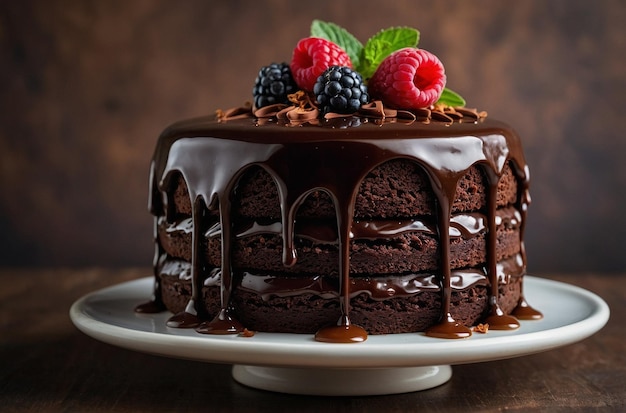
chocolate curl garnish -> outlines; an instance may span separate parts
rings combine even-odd
[[[307,123],[315,125],[320,123],[319,117],[320,111],[311,95],[300,90],[287,96],[292,105],[282,103],[270,105],[262,108],[253,107],[249,101],[244,106],[232,108],[225,111],[218,109],[216,113],[217,120],[221,122],[231,120],[255,117],[259,125],[269,123],[276,119],[283,122],[289,126],[297,126]],[[451,124],[455,122],[476,122],[487,116],[487,112],[465,107],[454,107],[443,104],[436,104],[426,108],[407,110],[401,110],[385,107],[382,101],[375,100],[360,107],[356,114],[365,118],[372,119],[377,124],[401,122],[410,124],[417,120],[427,124],[433,121]],[[355,114],[342,114],[330,112],[324,115],[325,120],[343,119],[353,117]]]
[[[295,105],[290,106],[286,106],[274,114],[278,120],[288,121],[289,125],[296,126],[306,123],[314,124],[318,122],[319,111],[310,96],[303,91],[300,90],[292,94],[288,95],[288,100]]]
[[[252,118],[252,106],[250,102],[246,102],[243,107],[236,107],[228,109],[224,111],[220,109],[216,110],[216,115],[218,122],[220,122],[237,119]]]
[[[416,115],[410,111],[393,109],[385,107],[382,101],[378,100],[375,100],[367,104],[362,105],[358,112],[358,114],[368,118],[372,118],[375,119],[377,124],[386,122],[388,119],[392,119],[391,122],[395,122],[399,120],[408,121],[407,124],[413,123],[416,119]]]
[[[454,123],[454,118],[445,113],[446,112],[436,110],[432,110],[431,113],[431,119],[433,120],[450,124]]]
[[[309,94],[308,94],[302,90],[298,90],[297,92],[287,95],[290,102],[302,109],[306,109],[317,108],[316,104]]]
[[[345,114],[333,112],[328,112],[330,113],[326,113],[323,117],[327,120],[330,120],[342,118],[349,118],[353,116],[353,113]]]
[[[258,118],[270,118],[277,117],[277,114],[284,110],[286,108],[288,108],[288,105],[280,103],[278,104],[274,104],[270,105],[257,109],[253,111],[254,116]]]
[[[397,118],[404,121],[403,123],[411,124],[412,123],[417,120],[417,116],[413,113],[409,111],[403,110],[398,110],[397,113]]]
[[[397,117],[397,110],[384,107],[383,102],[379,100],[375,100],[367,104],[362,105],[359,110],[359,114],[367,117],[384,119],[388,117],[394,118]]]
[[[278,112],[277,111],[276,117],[277,119],[285,121],[289,121],[288,114],[291,111],[296,109],[298,107],[294,106],[288,106],[286,107]]]
[[[460,113],[465,117],[468,117],[477,120],[488,117],[488,113],[485,111],[478,111],[478,110],[474,108],[456,107],[455,110]]]
[[[289,120],[292,125],[300,125],[305,123],[309,123],[313,124],[317,123],[319,115],[319,111],[317,108],[305,109],[298,107],[292,107],[292,109],[287,111],[284,115]]]
[[[475,109],[471,109],[463,107],[454,107],[441,104],[436,104],[431,107],[431,117],[435,120],[446,122],[450,124],[455,121],[462,122],[468,119],[472,122],[475,122],[482,118],[486,117],[487,113],[483,111],[479,112]]]

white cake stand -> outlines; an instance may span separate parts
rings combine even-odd
[[[242,384],[261,389],[285,393],[319,395],[374,395],[403,393],[428,389],[445,383],[452,375],[451,365],[505,359],[545,351],[579,341],[595,333],[605,325],[609,317],[609,308],[603,300],[589,291],[563,283],[527,276],[525,280],[525,296],[530,303],[545,315],[540,321],[521,321],[521,327],[514,331],[490,331],[486,334],[476,333],[468,339],[450,340],[427,337],[420,333],[371,336],[363,343],[341,344],[315,342],[312,335],[265,333],[256,333],[253,337],[203,335],[192,330],[167,328],[165,322],[172,315],[168,312],[149,315],[134,313],[134,307],[150,297],[153,281],[151,277],[124,283],[88,294],[74,303],[70,310],[70,318],[80,330],[98,340],[121,347],[152,354],[199,361],[234,364],[232,377]]]

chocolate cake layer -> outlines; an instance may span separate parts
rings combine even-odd
[[[352,238],[350,250],[350,273],[355,274],[381,274],[438,270],[439,240],[435,233],[420,221],[405,222],[404,227],[410,229],[385,238]],[[267,230],[237,238],[233,243],[233,268],[238,269],[269,271],[286,271],[292,273],[320,273],[337,275],[338,249],[335,241],[314,240],[304,235],[300,236],[296,226],[296,246],[297,262],[292,267],[284,267],[282,263],[283,241],[279,234],[271,233]],[[456,222],[469,221],[470,229],[459,225],[451,228],[450,265],[453,269],[480,265],[486,263],[486,249],[484,217],[480,215],[458,215]],[[169,225],[161,219],[158,229],[158,238],[165,252],[170,256],[192,261],[190,219]],[[513,207],[498,210],[501,223],[497,228],[497,260],[520,253],[520,230],[519,214]],[[221,243],[217,232],[203,243],[204,258],[207,265],[218,268],[221,264]],[[336,229],[327,226],[326,232],[333,234],[336,241]],[[400,228],[396,220],[388,223]],[[280,232],[280,222],[273,226]]]
[[[425,171],[417,163],[402,159],[387,162],[377,167],[366,176],[361,184],[356,198],[354,215],[356,219],[375,218],[402,218],[435,214],[435,198]],[[233,213],[242,217],[255,218],[277,219],[281,217],[279,196],[276,184],[268,173],[260,168],[251,168],[239,181],[235,190],[235,198],[233,204]],[[471,166],[460,180],[455,194],[452,213],[483,210],[486,205],[486,187],[484,174],[478,166]],[[297,217],[308,218],[335,218],[336,214],[332,201],[326,192],[315,191],[306,198],[298,210]],[[517,181],[509,165],[505,165],[499,180],[497,191],[498,196],[497,203],[498,207],[514,204],[517,200],[518,192]],[[177,215],[191,215],[191,203],[189,193],[183,177],[179,175],[173,183],[172,197]]]
[[[258,331],[301,333],[313,333],[337,319],[341,315],[337,295],[337,279],[319,276],[295,277],[287,274],[277,275],[255,275],[243,272],[241,276],[243,282],[234,291],[233,300],[238,318],[250,329]],[[354,292],[351,298],[352,321],[367,326],[369,333],[374,334],[421,331],[437,322],[441,306],[441,292],[436,276],[427,274],[411,274],[407,275],[392,275],[382,278],[358,278],[353,281]],[[454,319],[467,325],[474,325],[488,314],[489,283],[481,269],[457,271],[453,276],[451,306]],[[190,264],[171,259],[159,273],[168,309],[175,313],[184,311],[191,294]],[[501,261],[499,279],[499,301],[504,312],[509,313],[515,308],[520,297],[522,278],[521,257],[517,256]],[[215,317],[219,311],[219,286],[216,280],[203,286],[202,294],[207,317]]]
[[[243,309],[236,314],[242,323],[257,331],[301,333],[313,334],[320,329],[336,322],[342,314],[338,300],[324,300],[310,293],[289,297],[274,297],[266,301],[260,300],[257,294],[237,290],[233,298],[236,307]],[[422,331],[439,322],[442,305],[440,291],[426,291],[407,297],[390,298],[383,300],[373,300],[366,292],[351,298],[351,322],[361,326],[365,325],[369,334],[391,334],[401,332],[415,332]],[[457,322],[470,326],[474,325],[486,316],[489,311],[488,298],[490,289],[485,285],[475,285],[460,291],[453,291],[451,295],[451,315]],[[511,312],[517,304],[520,294],[521,278],[516,278],[509,284],[499,286],[499,299],[502,309],[507,313]]]

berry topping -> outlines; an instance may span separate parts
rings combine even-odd
[[[285,63],[278,64],[273,62],[271,65],[261,68],[256,79],[253,91],[254,104],[256,108],[260,108],[274,104],[281,103],[289,103],[288,95],[297,91],[297,86],[292,76],[289,66]]]
[[[360,74],[348,67],[342,66],[331,66],[322,73],[318,78],[314,86],[313,91],[322,114],[326,114],[332,112],[343,114],[349,114],[358,111],[361,106],[369,102],[369,96]]]
[[[402,109],[419,109],[428,107],[438,101],[445,87],[446,79],[444,68],[441,62],[436,56],[425,50],[413,48],[403,48],[391,54],[382,61],[368,83],[369,91],[372,98],[381,100],[388,105]]]
[[[341,66],[352,67],[351,61],[347,53],[340,47],[331,41],[321,38],[309,37],[299,41],[294,50],[291,65],[291,70],[295,80],[300,88],[308,92],[312,91],[317,79],[325,70],[334,65]]]

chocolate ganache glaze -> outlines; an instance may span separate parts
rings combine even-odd
[[[540,318],[541,314],[527,304],[521,291],[517,307],[507,316],[498,303],[498,281],[512,271],[524,275],[526,263],[523,238],[527,210],[530,200],[528,189],[529,175],[519,138],[507,124],[477,116],[461,122],[441,113],[427,121],[401,121],[397,118],[375,121],[365,116],[351,116],[310,123],[287,124],[243,115],[229,118],[205,117],[176,123],[165,130],[159,139],[151,166],[150,212],[155,216],[155,273],[164,266],[165,255],[157,234],[162,221],[175,222],[171,196],[168,192],[174,178],[180,176],[186,183],[192,208],[191,218],[177,225],[178,230],[191,233],[191,297],[184,311],[171,317],[167,325],[174,327],[192,327],[201,333],[228,334],[241,332],[245,326],[237,320],[237,309],[231,298],[236,287],[257,292],[263,296],[309,292],[339,302],[341,316],[336,324],[320,329],[315,336],[317,341],[356,342],[367,339],[367,331],[351,322],[351,298],[365,290],[373,299],[412,294],[419,291],[439,291],[441,295],[440,321],[424,331],[429,337],[460,338],[471,335],[471,329],[453,318],[450,310],[452,290],[480,284],[488,287],[489,314],[485,321],[493,329],[513,329],[519,326],[517,318]],[[436,198],[436,223],[413,220],[360,222],[354,215],[356,198],[361,184],[368,173],[386,162],[398,159],[412,161],[425,171]],[[408,231],[422,231],[438,238],[439,271],[435,274],[406,274],[392,282],[372,282],[351,275],[350,240],[388,238]],[[296,236],[336,245],[338,252],[336,284],[323,277],[304,277],[282,280],[270,275],[261,276],[233,270],[233,242],[252,233],[278,234],[282,241],[282,264],[286,272],[299,261],[295,243]],[[275,183],[280,199],[280,222],[254,224],[245,228],[238,227],[232,220],[233,195],[241,177],[252,167],[266,171]],[[478,213],[452,214],[457,185],[470,168],[478,165],[487,180],[486,209]],[[473,237],[480,232],[485,232],[485,268],[452,269],[450,265],[450,247],[453,237]],[[333,225],[324,230],[296,222],[296,213],[306,198],[315,191],[327,193],[336,212]],[[497,228],[504,221],[519,229],[520,252],[503,263],[497,256]],[[509,164],[520,186],[515,207],[504,211],[497,208],[497,184]],[[201,289],[209,284],[220,285],[219,313],[207,321]],[[208,265],[202,251],[207,239],[220,240],[221,266],[215,269]],[[136,308],[141,312],[164,311],[159,275],[155,274],[154,300]],[[515,267],[515,271],[502,270],[502,265]]]

